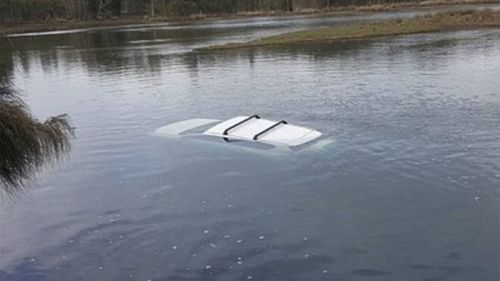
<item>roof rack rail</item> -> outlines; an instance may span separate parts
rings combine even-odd
[[[255,114],[227,128],[223,133],[223,135],[228,135],[230,130],[231,130],[255,118],[256,119],[260,119],[260,116]]]
[[[283,120],[276,123],[262,131],[257,134],[253,137],[253,140],[257,141],[259,137],[265,134],[274,129],[282,124],[288,124],[288,122],[284,120]]]

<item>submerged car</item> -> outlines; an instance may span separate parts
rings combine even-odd
[[[292,125],[285,121],[274,121],[261,118],[258,114],[251,116],[239,116],[223,121],[215,119],[191,119],[174,123],[160,128],[155,131],[155,135],[170,137],[181,137],[213,140],[225,143],[236,143],[239,145],[260,147],[261,148],[287,148],[291,150],[298,150],[310,145],[317,144],[323,133],[316,130],[300,126]]]

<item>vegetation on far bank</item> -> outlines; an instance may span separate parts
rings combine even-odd
[[[136,24],[146,24],[162,22],[192,21],[207,19],[224,19],[261,16],[305,15],[306,14],[331,15],[346,13],[358,13],[391,11],[409,9],[422,9],[440,6],[458,5],[489,4],[500,3],[500,0],[146,0],[8,0],[0,2],[0,35],[12,33],[35,32],[96,27]]]
[[[295,11],[307,9],[318,9],[354,5],[389,4],[407,2],[418,2],[418,0],[1,0],[0,5],[0,22],[13,21],[65,19],[77,19],[84,20],[114,17],[141,16],[186,16],[204,14],[233,14],[245,12],[270,11]]]
[[[500,11],[482,10],[479,11],[469,10],[462,11],[446,12],[414,17],[409,19],[400,19],[371,22],[352,23],[338,26],[294,32],[274,36],[266,37],[249,42],[239,43],[232,43],[212,46],[200,50],[219,50],[281,45],[288,44],[297,44],[313,42],[338,41],[375,37],[431,32],[488,27],[500,27]]]

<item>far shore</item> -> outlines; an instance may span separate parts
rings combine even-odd
[[[377,21],[373,22],[350,23],[334,27],[320,28],[302,31],[287,33],[279,35],[261,38],[256,40],[240,43],[232,43],[212,46],[205,48],[197,49],[200,51],[207,51],[249,48],[311,43],[318,42],[330,42],[352,40],[378,37],[422,33],[483,28],[500,28],[500,11],[482,10],[462,10],[460,11],[444,12],[423,16],[418,16],[413,18]]]
[[[133,17],[95,20],[63,20],[65,19],[37,22],[16,22],[0,23],[0,36],[17,33],[38,32],[42,32],[77,29],[108,27],[116,27],[128,25],[140,25],[168,23],[188,23],[209,20],[240,19],[256,17],[273,16],[295,16],[306,15],[329,16],[353,14],[366,14],[383,12],[398,11],[430,10],[439,8],[452,7],[466,7],[471,5],[500,4],[500,0],[429,0],[425,1],[391,4],[383,4],[363,6],[358,6],[336,7],[328,9],[316,10],[303,10],[292,12],[277,12],[273,11],[265,12],[253,12],[222,15],[195,15],[187,17],[157,17],[153,18],[143,17]]]

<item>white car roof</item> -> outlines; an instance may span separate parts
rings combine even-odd
[[[323,134],[313,129],[289,124],[285,121],[276,121],[263,119],[256,115],[251,116],[239,116],[223,121],[212,119],[191,119],[171,124],[160,128],[156,130],[156,134],[161,135],[180,135],[185,132],[198,127],[205,126],[216,122],[216,124],[203,132],[199,132],[204,135],[223,138],[228,141],[242,140],[244,141],[264,143],[276,145],[283,145],[293,147],[308,143],[320,137]]]
[[[321,136],[321,133],[315,130],[299,126],[291,125],[284,121],[275,121],[254,117],[256,116],[239,116],[220,123],[205,131],[203,134],[234,139],[260,142],[274,144],[278,144],[290,146],[296,146],[304,144]],[[226,131],[229,127],[231,129]]]

